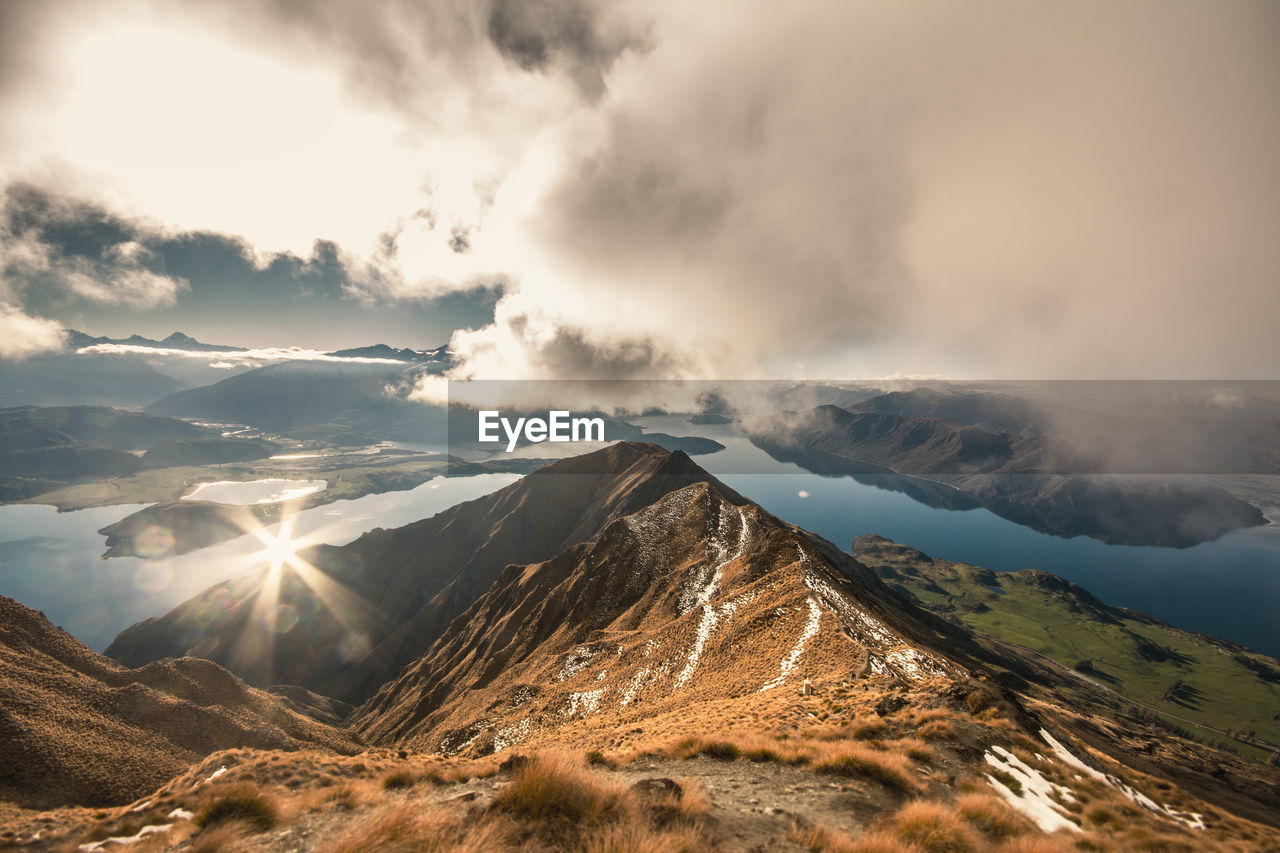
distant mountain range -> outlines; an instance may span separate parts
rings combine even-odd
[[[927,504],[953,508],[982,506],[1003,517],[1059,536],[1087,535],[1112,544],[1190,547],[1234,530],[1268,523],[1259,509],[1210,482],[1185,476],[1126,476],[1076,448],[1041,432],[1040,428],[1024,420],[1019,434],[996,432],[939,418],[855,411],[825,404],[806,412],[784,413],[752,423],[751,441],[777,459],[792,462],[818,474],[853,476],[876,486],[905,492]],[[914,405],[904,406],[904,396],[862,404],[858,408],[903,408],[916,411],[935,402],[954,403],[950,397],[914,398]],[[1000,398],[994,419],[1007,424],[1018,407]],[[978,405],[964,406],[969,418],[987,422]]]
[[[452,357],[447,345],[442,345],[434,349],[418,351],[406,348],[396,349],[383,343],[370,346],[339,350],[327,354],[335,357],[354,358],[372,358],[395,359],[412,363],[427,363],[439,365],[443,370],[452,365]]]
[[[259,367],[210,385],[174,392],[146,406],[148,413],[223,423],[243,424],[301,439],[317,439],[342,445],[363,445],[387,439],[422,442],[446,435],[444,411],[406,398],[418,375],[443,369],[439,364],[386,364],[286,361]]]
[[[0,405],[106,405],[124,407],[146,406],[176,392],[214,384],[226,378],[258,368],[262,362],[226,356],[245,351],[242,347],[205,343],[178,331],[159,341],[136,334],[126,338],[95,336],[76,330],[67,330],[67,345],[62,351],[39,354],[25,360],[4,363],[4,382],[0,389]],[[389,359],[417,369],[438,374],[454,364],[446,345],[427,350],[395,349],[383,343],[370,346],[323,353],[327,358],[352,359],[370,358]],[[166,355],[165,350],[177,350],[210,356],[207,360],[198,357]],[[84,348],[107,346],[106,352],[79,353]],[[111,351],[110,346],[137,348],[129,351]]]
[[[103,336],[96,337],[76,330],[67,330],[69,348],[74,349],[105,344],[111,344],[187,350],[201,352],[224,352],[238,350],[239,347],[203,343],[181,332],[175,331],[163,340],[150,339],[137,334],[119,340]]]

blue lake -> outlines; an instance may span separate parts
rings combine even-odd
[[[931,508],[903,494],[841,477],[823,477],[775,460],[723,427],[719,435],[704,428],[693,428],[728,445],[725,451],[695,458],[700,465],[777,516],[823,536],[848,552],[855,536],[874,533],[911,546],[942,559],[964,562],[1000,571],[1038,568],[1074,581],[1108,604],[1133,608],[1183,628],[1231,640],[1280,658],[1280,523],[1238,531],[1211,542],[1184,549],[1111,545],[1083,536],[1066,539],[1021,526],[980,508],[962,511]]]
[[[265,567],[262,542],[249,535],[165,560],[146,560],[130,557],[101,560],[106,539],[96,531],[140,509],[143,505],[121,505],[58,513],[53,507],[37,505],[0,506],[0,593],[46,613],[49,619],[100,652],[122,629],[143,619],[161,614],[212,585]],[[408,491],[386,493],[336,502],[300,512],[295,518],[293,538],[341,545],[376,527],[397,527],[432,515],[455,504],[487,494],[519,478],[511,474],[488,474],[461,478],[437,478]]]
[[[1033,531],[981,509],[958,511],[930,508],[904,495],[845,478],[822,477],[768,457],[727,426],[692,426],[677,418],[648,418],[637,421],[652,431],[712,437],[727,445],[725,451],[696,457],[696,461],[731,486],[780,517],[818,533],[847,551],[854,536],[874,532],[940,557],[1005,571],[1036,567],[1072,579],[1109,604],[1132,607],[1179,626],[1232,640],[1280,657],[1280,524],[1246,530],[1188,549],[1115,546],[1084,537],[1065,539]],[[168,560],[98,559],[106,545],[97,530],[133,512],[138,506],[115,506],[59,514],[49,506],[0,506],[0,592],[38,609],[96,649],[103,649],[122,628],[162,612],[213,584],[261,568],[261,543],[249,536]],[[487,494],[518,478],[513,474],[433,480],[410,491],[386,493],[311,509],[299,515],[296,534],[339,545],[374,527],[396,527],[434,514],[453,504]]]

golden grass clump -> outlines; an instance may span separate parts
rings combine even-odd
[[[275,826],[279,818],[279,811],[274,799],[250,784],[236,784],[222,789],[206,804],[194,818],[195,825],[202,829],[225,823],[240,823],[259,831],[266,831]]]
[[[994,840],[1006,839],[1020,836],[1033,829],[1027,820],[1009,808],[1005,802],[996,797],[980,794],[966,794],[956,799],[954,806],[960,817],[979,830],[987,837]]]
[[[927,744],[916,738],[904,738],[885,745],[891,750],[900,752],[913,761],[924,763],[932,762],[936,756],[934,750]]]
[[[879,831],[868,832],[857,838],[852,838],[840,831],[819,825],[811,828],[803,829],[797,826],[792,829],[791,839],[813,853],[923,853],[918,846],[901,840],[890,834]]]
[[[879,738],[886,734],[889,729],[888,724],[878,718],[872,717],[855,720],[849,723],[847,727],[848,736],[858,740],[869,740]]]
[[[919,736],[926,740],[954,740],[957,732],[951,722],[941,719],[934,719],[922,724],[918,730]]]
[[[1028,835],[1008,840],[996,848],[996,853],[1074,853],[1083,848],[1058,836],[1034,835]]]
[[[390,772],[383,777],[381,783],[383,790],[394,790],[412,787],[419,781],[418,776],[410,770],[401,768]]]
[[[608,826],[587,838],[582,846],[583,853],[699,853],[707,849],[705,840],[696,832],[689,830],[658,830],[643,824],[635,823],[627,823]]]
[[[667,793],[652,804],[651,814],[657,823],[663,826],[678,824],[694,826],[704,822],[711,808],[711,801],[697,782],[689,779],[682,779],[677,783],[678,790]]]
[[[582,766],[562,753],[538,754],[514,772],[511,782],[499,790],[492,801],[495,809],[523,822],[531,823],[536,834],[555,836],[574,829],[596,825],[623,817],[631,805],[623,789],[598,779]]]
[[[412,850],[416,853],[480,853],[510,848],[513,834],[511,823],[490,816],[484,820],[459,822],[445,812],[406,804],[373,815],[350,830],[329,848],[327,853],[399,853]]]
[[[660,749],[659,753],[676,759],[687,759],[703,756],[728,761],[743,759],[758,763],[770,762],[798,766],[808,764],[812,759],[812,748],[805,743],[766,737],[760,734],[735,733],[731,737],[709,738],[689,737],[678,740]]]
[[[893,829],[898,838],[916,845],[929,853],[974,853],[988,848],[953,809],[939,803],[928,801],[915,801],[904,806],[892,820]]]
[[[737,760],[742,755],[742,751],[738,744],[730,740],[690,737],[679,740],[665,751],[672,757],[687,759],[703,755],[712,758],[729,761]]]
[[[905,793],[914,793],[920,788],[919,784],[911,775],[905,761],[901,756],[879,752],[856,744],[844,744],[829,747],[813,764],[813,771],[851,777],[864,777],[872,779],[891,789]]]
[[[189,850],[193,853],[231,853],[245,840],[248,834],[244,824],[238,823],[224,823],[205,829],[193,838]]]

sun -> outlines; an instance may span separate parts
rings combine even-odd
[[[298,558],[297,553],[298,545],[292,537],[292,518],[282,523],[277,534],[273,535],[264,531],[265,535],[261,537],[265,547],[260,553],[259,557],[269,563],[271,573],[279,573],[284,565],[297,563]]]
[[[248,563],[255,568],[267,566],[254,599],[246,629],[237,639],[232,650],[232,658],[247,666],[256,661],[267,661],[269,666],[274,666],[274,648],[278,634],[294,632],[307,623],[291,599],[290,584],[296,582],[306,586],[312,595],[340,626],[355,650],[369,647],[363,627],[379,618],[375,607],[334,578],[311,564],[306,553],[307,549],[325,540],[325,529],[297,535],[295,528],[296,513],[286,506],[278,526],[274,531],[257,521],[245,525],[245,531],[261,543],[262,548],[248,555]]]

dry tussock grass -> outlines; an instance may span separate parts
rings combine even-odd
[[[906,761],[902,756],[890,753],[878,752],[857,744],[833,744],[825,749],[811,765],[816,772],[834,774],[849,777],[863,777],[872,779],[893,790],[903,793],[913,793],[919,790],[920,784],[912,775]]]
[[[1071,841],[1059,836],[1034,835],[1036,836],[1025,836],[1009,840],[1003,843],[995,849],[995,853],[1075,853],[1082,849],[1090,849],[1086,847],[1082,847]],[[1092,849],[1104,850],[1115,848],[1097,847]]]
[[[510,783],[502,788],[494,797],[493,807],[520,820],[540,836],[555,837],[569,830],[621,819],[631,805],[622,787],[604,781],[564,753],[545,753],[535,757],[516,770]]]
[[[642,824],[630,823],[606,827],[598,833],[586,839],[581,849],[585,853],[699,853],[706,850],[706,839],[693,830],[680,830],[674,831],[658,830]]]
[[[946,720],[935,719],[925,723],[918,729],[919,736],[926,740],[954,740],[957,736],[956,730],[953,724]]]
[[[1017,837],[1035,830],[1034,826],[1024,817],[1013,810],[1002,800],[997,797],[984,794],[967,794],[957,798],[953,806],[959,816],[992,840],[1000,840]]]
[[[903,738],[884,745],[887,750],[905,755],[914,762],[927,763],[934,761],[936,757],[934,749],[918,738]]]
[[[223,787],[219,793],[208,802],[194,818],[194,824],[202,830],[223,823],[242,823],[260,832],[273,828],[279,820],[279,808],[275,799],[250,785],[240,784]]]
[[[421,805],[403,804],[379,812],[359,823],[328,848],[327,853],[444,853],[482,853],[510,848],[514,833],[511,826],[503,820],[466,821],[441,809],[424,809]]]
[[[974,853],[987,849],[987,845],[974,832],[951,808],[939,803],[930,801],[915,801],[904,806],[892,820],[893,831],[899,839],[916,845],[929,853]]]
[[[392,790],[413,787],[420,779],[419,774],[409,769],[401,768],[390,772],[382,778],[381,785],[384,790]]]
[[[791,838],[813,853],[923,853],[919,847],[902,841],[894,836],[884,832],[874,831],[853,838],[837,830],[822,826],[818,826],[807,830],[794,829]]]
[[[427,807],[410,802],[377,810],[356,825],[328,849],[327,853],[389,853],[401,851],[494,851],[540,849],[571,849],[587,851],[654,851],[676,853],[708,850],[711,842],[704,832],[710,801],[696,785],[682,780],[679,789],[647,800],[591,770],[582,761],[565,753],[541,753],[514,765],[510,782],[498,788],[489,807],[467,811]]]
[[[754,762],[770,762],[798,766],[804,765],[812,761],[815,751],[811,746],[802,742],[782,741],[759,734],[745,733],[734,733],[720,738],[684,738],[657,750],[660,754],[679,759],[693,758],[701,755],[722,760],[736,760],[743,759]]]
[[[190,848],[191,853],[235,853],[244,843],[250,834],[248,830],[242,823],[227,822],[206,829],[198,833],[192,840]]]

